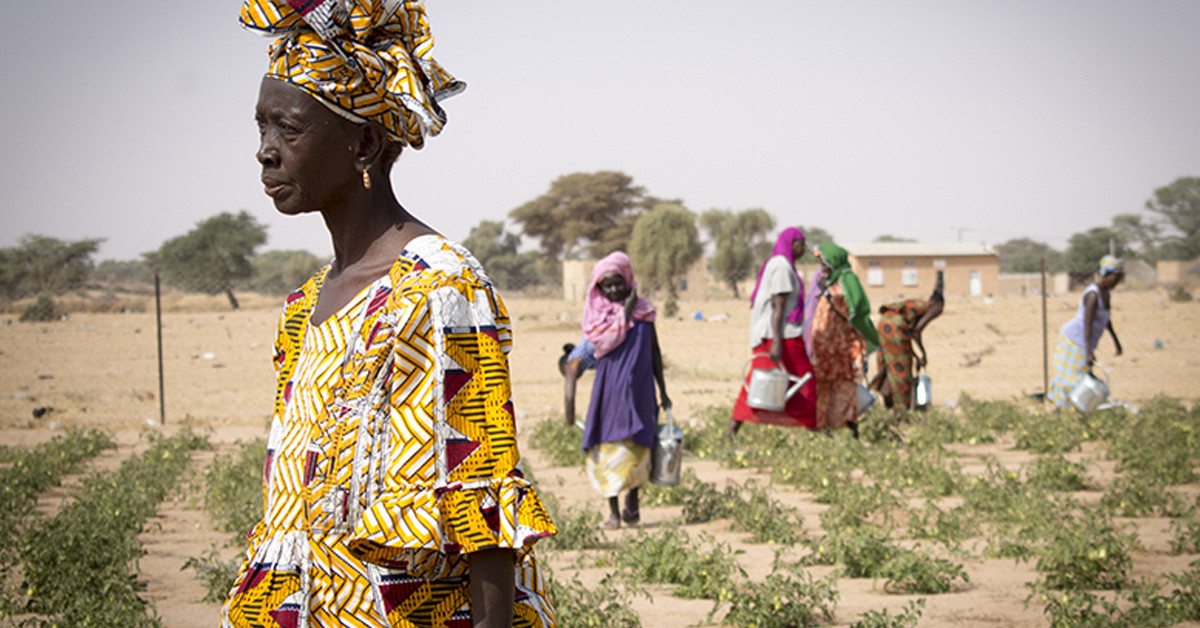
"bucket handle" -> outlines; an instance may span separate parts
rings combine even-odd
[[[775,366],[777,370],[785,371],[782,366],[770,358],[770,355],[766,353],[754,353],[748,361],[744,364],[742,380],[743,380],[743,390],[749,393],[748,384],[748,377],[751,370],[751,366],[754,360],[759,357],[766,357]]]
[[[1104,375],[1104,383],[1107,388],[1111,388],[1110,383],[1110,379],[1109,374],[1100,362],[1094,361],[1092,365],[1093,368],[1098,367]],[[1089,372],[1094,378],[1094,375],[1089,368]]]

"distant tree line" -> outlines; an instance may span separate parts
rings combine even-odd
[[[738,295],[738,284],[752,277],[772,248],[776,219],[763,208],[708,210],[696,215],[679,200],[654,197],[624,172],[569,173],[554,180],[545,193],[509,211],[508,218],[516,232],[509,232],[502,221],[486,220],[473,227],[464,242],[504,290],[553,289],[560,285],[563,260],[601,257],[618,249],[629,253],[644,290],[665,290],[673,299],[688,271],[708,248],[708,269]],[[87,239],[71,242],[34,234],[23,236],[15,247],[0,248],[0,299],[11,300],[37,295],[57,295],[84,287],[89,281],[116,284],[150,283],[156,271],[168,286],[189,291],[225,295],[234,309],[238,306],[235,289],[282,295],[297,287],[326,261],[304,250],[256,252],[266,241],[266,227],[244,211],[235,214],[224,212],[198,222],[191,231],[170,239],[137,261],[91,261],[103,239]],[[1044,257],[1049,270],[1088,276],[1111,247],[1126,258],[1191,260],[1200,257],[1200,177],[1184,177],[1156,190],[1144,206],[1149,215],[1131,213],[1114,216],[1112,223],[1072,235],[1064,252],[1028,238],[1014,238],[996,247],[1002,272],[1038,272]],[[822,227],[804,226],[810,251],[801,262],[812,263],[811,248],[832,238]],[[883,234],[876,241],[894,243],[905,239]],[[534,247],[522,247],[522,237],[532,238]]]
[[[1012,239],[995,247],[1002,272],[1020,273],[1039,272],[1044,256],[1048,272],[1066,272],[1079,280],[1094,273],[1100,259],[1111,250],[1125,259],[1139,259],[1152,263],[1162,260],[1193,260],[1200,257],[1200,177],[1181,177],[1169,185],[1156,189],[1144,207],[1148,214],[1127,213],[1114,216],[1109,226],[1097,226],[1071,236],[1065,251],[1059,251],[1044,243],[1027,238]]]

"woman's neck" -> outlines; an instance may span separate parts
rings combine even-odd
[[[332,240],[335,258],[334,272],[340,273],[352,267],[390,266],[411,239],[434,231],[413,217],[388,193],[369,205],[362,205],[357,211],[344,208],[337,212],[324,212],[323,215]]]

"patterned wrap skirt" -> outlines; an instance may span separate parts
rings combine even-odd
[[[1058,407],[1068,407],[1072,406],[1069,396],[1074,387],[1080,382],[1087,371],[1087,356],[1081,347],[1065,336],[1060,336],[1053,360],[1054,375],[1050,386],[1049,397]]]
[[[593,488],[603,497],[616,497],[622,492],[642,486],[649,480],[651,461],[651,452],[649,448],[638,445],[630,438],[617,442],[600,443],[586,451],[586,472]]]

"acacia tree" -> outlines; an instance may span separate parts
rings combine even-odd
[[[493,280],[501,287],[507,289],[518,289],[543,283],[542,262],[536,252],[519,253],[520,236],[505,231],[503,221],[485,221],[473,227],[463,243],[475,256],[485,268]]]
[[[253,273],[252,259],[256,248],[266,242],[266,227],[244,210],[235,215],[225,212],[198,222],[195,228],[187,233],[164,242],[158,251],[144,254],[151,266],[160,271],[167,282],[186,290],[193,290],[209,294],[225,293],[233,309],[240,307],[232,289],[236,282],[248,279]]]
[[[545,194],[511,211],[508,217],[520,226],[523,235],[538,238],[543,255],[549,260],[559,260],[576,256],[583,252],[599,257],[614,250],[627,248],[628,241],[638,214],[644,211],[650,199],[642,187],[634,185],[632,178],[621,172],[601,171],[593,173],[575,173],[562,176],[555,180]]]
[[[714,255],[709,262],[709,269],[732,289],[734,298],[739,298],[737,284],[753,275],[761,261],[766,258],[773,246],[768,237],[775,224],[774,218],[760,207],[735,213],[730,210],[710,209],[699,216],[700,224],[708,234],[714,246]]]
[[[1169,185],[1155,190],[1153,199],[1147,201],[1146,209],[1164,219],[1173,232],[1161,242],[1162,256],[1169,259],[1190,260],[1200,256],[1200,177],[1180,177]]]
[[[21,237],[16,247],[0,248],[0,294],[7,298],[18,298],[38,293],[49,293],[58,294],[81,286],[87,279],[93,267],[92,256],[104,239],[85,239],[72,242],[35,234],[28,234]]]
[[[999,264],[1000,270],[1007,273],[1032,273],[1041,271],[1041,259],[1045,257],[1048,272],[1057,272],[1063,268],[1063,253],[1042,242],[1038,242],[1028,238],[1015,238],[995,246]]]
[[[677,294],[677,279],[685,275],[690,267],[701,255],[703,251],[696,225],[696,216],[680,205],[663,203],[658,205],[636,221],[630,241],[629,253],[642,284],[651,290],[663,287],[667,288],[673,301]]]

